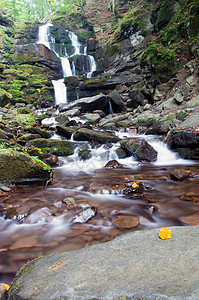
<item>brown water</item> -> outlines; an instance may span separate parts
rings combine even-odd
[[[108,241],[120,235],[130,231],[150,229],[156,227],[179,225],[184,227],[183,217],[191,215],[199,212],[199,164],[182,166],[187,169],[192,171],[192,178],[179,182],[170,180],[170,170],[183,167],[179,165],[167,167],[148,165],[139,166],[133,169],[99,169],[90,174],[80,173],[72,174],[62,168],[55,168],[53,184],[47,187],[31,188],[24,188],[9,194],[3,194],[0,198],[1,215],[0,220],[0,282],[10,283],[14,275],[24,263],[39,256],[55,252],[74,250],[91,245]],[[114,217],[122,215],[126,216],[133,215],[139,217],[139,224],[133,228],[118,228],[113,225]],[[28,224],[25,216],[27,212],[34,211],[43,207],[48,207],[51,215],[42,220],[37,220],[32,224]],[[97,214],[87,222],[82,224],[73,222],[75,216],[90,206],[97,207]],[[68,210],[63,200],[68,197],[75,199],[76,207]],[[19,215],[10,219],[5,219],[5,213],[12,208],[16,208]],[[136,182],[137,188],[131,187]]]

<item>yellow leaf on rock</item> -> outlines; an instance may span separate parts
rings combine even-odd
[[[135,189],[139,187],[139,184],[135,182],[132,184],[132,188],[133,188]]]
[[[0,283],[0,296],[4,294],[9,290],[10,286],[8,284]]]
[[[162,227],[159,232],[159,237],[164,240],[167,239],[171,238],[172,234],[171,230],[169,228],[163,227]]]

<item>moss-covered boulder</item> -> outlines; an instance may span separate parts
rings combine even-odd
[[[68,141],[60,140],[49,139],[39,138],[41,139],[36,139],[28,142],[28,144],[30,144],[33,146],[40,148],[44,153],[45,154],[54,154],[60,156],[65,156],[72,155],[76,146],[76,144],[72,142]]]
[[[0,88],[0,107],[4,107],[5,105],[9,103],[12,98],[12,95],[3,89]]]
[[[114,143],[119,141],[120,139],[120,138],[109,132],[103,131],[98,131],[86,128],[80,128],[74,135],[74,140],[79,141],[90,141],[100,143]]]
[[[47,165],[43,162],[37,158],[31,157],[27,154],[17,151],[9,149],[0,149],[0,163],[1,167],[0,178],[0,182],[3,182],[15,184],[45,184],[51,182],[52,178],[52,169]]]
[[[157,158],[157,151],[144,139],[126,139],[120,143],[122,148],[129,156],[133,156],[139,161],[155,161]]]

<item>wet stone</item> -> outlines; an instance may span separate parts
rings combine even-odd
[[[110,161],[106,164],[104,168],[110,169],[121,168],[124,166],[121,164],[116,160],[112,160]]]
[[[75,217],[73,220],[73,223],[85,223],[97,214],[97,208],[95,207],[91,207],[83,211],[76,216]]]
[[[131,228],[136,227],[139,223],[139,218],[138,216],[126,215],[127,216],[123,215],[121,215],[119,216],[113,217],[112,220],[114,226],[118,228]]]
[[[61,201],[65,204],[66,204],[68,210],[69,210],[76,207],[77,205],[74,198],[72,197],[67,197],[63,200]]]
[[[193,192],[189,192],[185,194],[183,194],[180,198],[180,200],[186,201],[199,202],[199,195]]]
[[[193,173],[189,170],[181,169],[176,169],[178,170],[174,170],[170,172],[170,178],[173,180],[178,181],[182,181],[189,178],[190,176],[191,178],[191,173]]]
[[[51,212],[49,208],[45,207],[44,207],[42,208],[41,208],[30,214],[27,218],[25,222],[25,223],[32,224],[37,222],[41,220],[47,218],[45,217],[51,216]]]

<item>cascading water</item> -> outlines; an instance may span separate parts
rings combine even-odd
[[[77,35],[72,32],[66,30],[71,41],[71,44],[74,49],[72,55],[68,56],[66,48],[63,42],[58,52],[55,43],[55,39],[50,33],[50,27],[54,26],[51,24],[45,24],[39,27],[38,39],[37,44],[42,44],[51,50],[55,52],[55,53],[60,59],[62,67],[63,77],[67,77],[76,75],[76,70],[74,61],[70,64],[69,58],[78,55],[83,55],[88,57],[89,64],[90,70],[87,74],[87,78],[91,78],[93,73],[96,69],[96,64],[93,56],[87,54],[87,46],[83,47],[79,41]],[[64,78],[52,81],[54,87],[55,101],[56,105],[63,103],[67,103],[67,90],[66,86],[64,82]],[[83,53],[81,53],[81,48],[82,50]],[[78,94],[77,97],[78,99]]]

